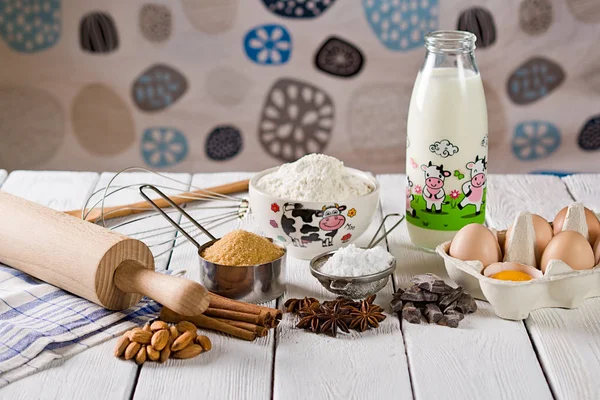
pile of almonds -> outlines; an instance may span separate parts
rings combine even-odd
[[[115,357],[122,357],[126,360],[134,360],[139,366],[148,360],[153,361],[164,362],[170,357],[181,359],[187,359],[195,357],[204,351],[208,351],[212,348],[210,339],[203,335],[197,335],[197,328],[192,322],[182,321],[173,326],[161,320],[155,320],[152,324],[148,323],[142,328],[135,328],[125,333],[119,339],[114,351]]]

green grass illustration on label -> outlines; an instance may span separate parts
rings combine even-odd
[[[426,211],[426,203],[422,195],[417,194],[413,194],[414,198],[411,202],[411,206],[416,211],[414,216],[407,213],[407,220],[414,225],[428,229],[444,231],[455,231],[459,230],[466,225],[472,223],[484,223],[485,219],[485,206],[487,189],[484,189],[481,213],[477,216],[474,205],[468,205],[461,210],[458,206],[465,196],[454,191],[444,197],[445,198],[441,213],[436,213],[435,208],[431,211]]]

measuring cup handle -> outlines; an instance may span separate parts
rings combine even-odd
[[[370,242],[367,246],[367,248],[371,248],[375,246],[389,235],[395,228],[399,226],[401,222],[405,219],[405,215],[397,213],[390,213],[385,216],[382,221],[376,232]],[[392,216],[396,216],[400,217],[399,221],[388,230],[381,238],[377,239],[377,237],[382,229],[384,228],[387,219]]]

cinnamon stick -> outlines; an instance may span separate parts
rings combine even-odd
[[[277,309],[234,300],[209,292],[210,303],[210,307],[215,308],[236,311],[253,314],[260,314],[261,311],[265,311],[270,314],[273,319],[281,320],[282,316],[282,310]]]
[[[197,327],[222,332],[241,339],[249,341],[253,341],[257,337],[257,333],[214,319],[205,315],[187,316],[183,316],[165,307],[163,307],[160,314],[160,319],[166,322],[177,323],[184,320],[194,323]]]
[[[232,325],[242,329],[248,330],[256,333],[258,337],[262,337],[267,336],[269,328],[267,328],[257,325],[246,322],[226,319],[220,318],[214,318],[218,321]]]
[[[263,310],[258,314],[254,314],[237,311],[209,307],[204,313],[204,315],[211,317],[228,319],[251,323],[257,325],[265,327],[271,327],[273,323],[273,319],[270,314]]]

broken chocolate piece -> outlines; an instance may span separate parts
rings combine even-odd
[[[428,292],[421,289],[417,286],[412,286],[405,290],[404,293],[399,297],[403,300],[416,302],[419,301],[434,302],[438,300],[438,295],[433,293]]]
[[[437,323],[444,316],[440,309],[437,305],[431,303],[426,305],[425,310],[425,315],[429,323]]]
[[[464,292],[463,288],[459,286],[460,287],[454,288],[452,292],[441,298],[440,302],[439,300],[439,305],[440,309],[444,309],[444,310],[450,306],[459,299]]]
[[[467,293],[463,293],[459,298],[455,304],[453,308],[464,314],[472,313],[477,310],[477,305],[474,299],[471,295]]]
[[[394,297],[390,304],[392,311],[392,312],[396,313],[401,312],[403,307],[403,303],[401,299],[398,297]]]
[[[410,323],[416,324],[420,324],[422,316],[421,311],[414,306],[411,302],[408,302],[403,306],[402,311],[402,315],[403,319],[404,319]]]
[[[447,327],[448,326],[452,328],[454,328],[458,327],[461,320],[464,319],[464,315],[461,313],[455,310],[451,310],[444,314],[445,323]]]
[[[420,288],[429,292],[439,294],[448,294],[453,290],[452,287],[445,283],[441,278],[436,275],[431,273],[419,275],[412,277],[411,281]]]

